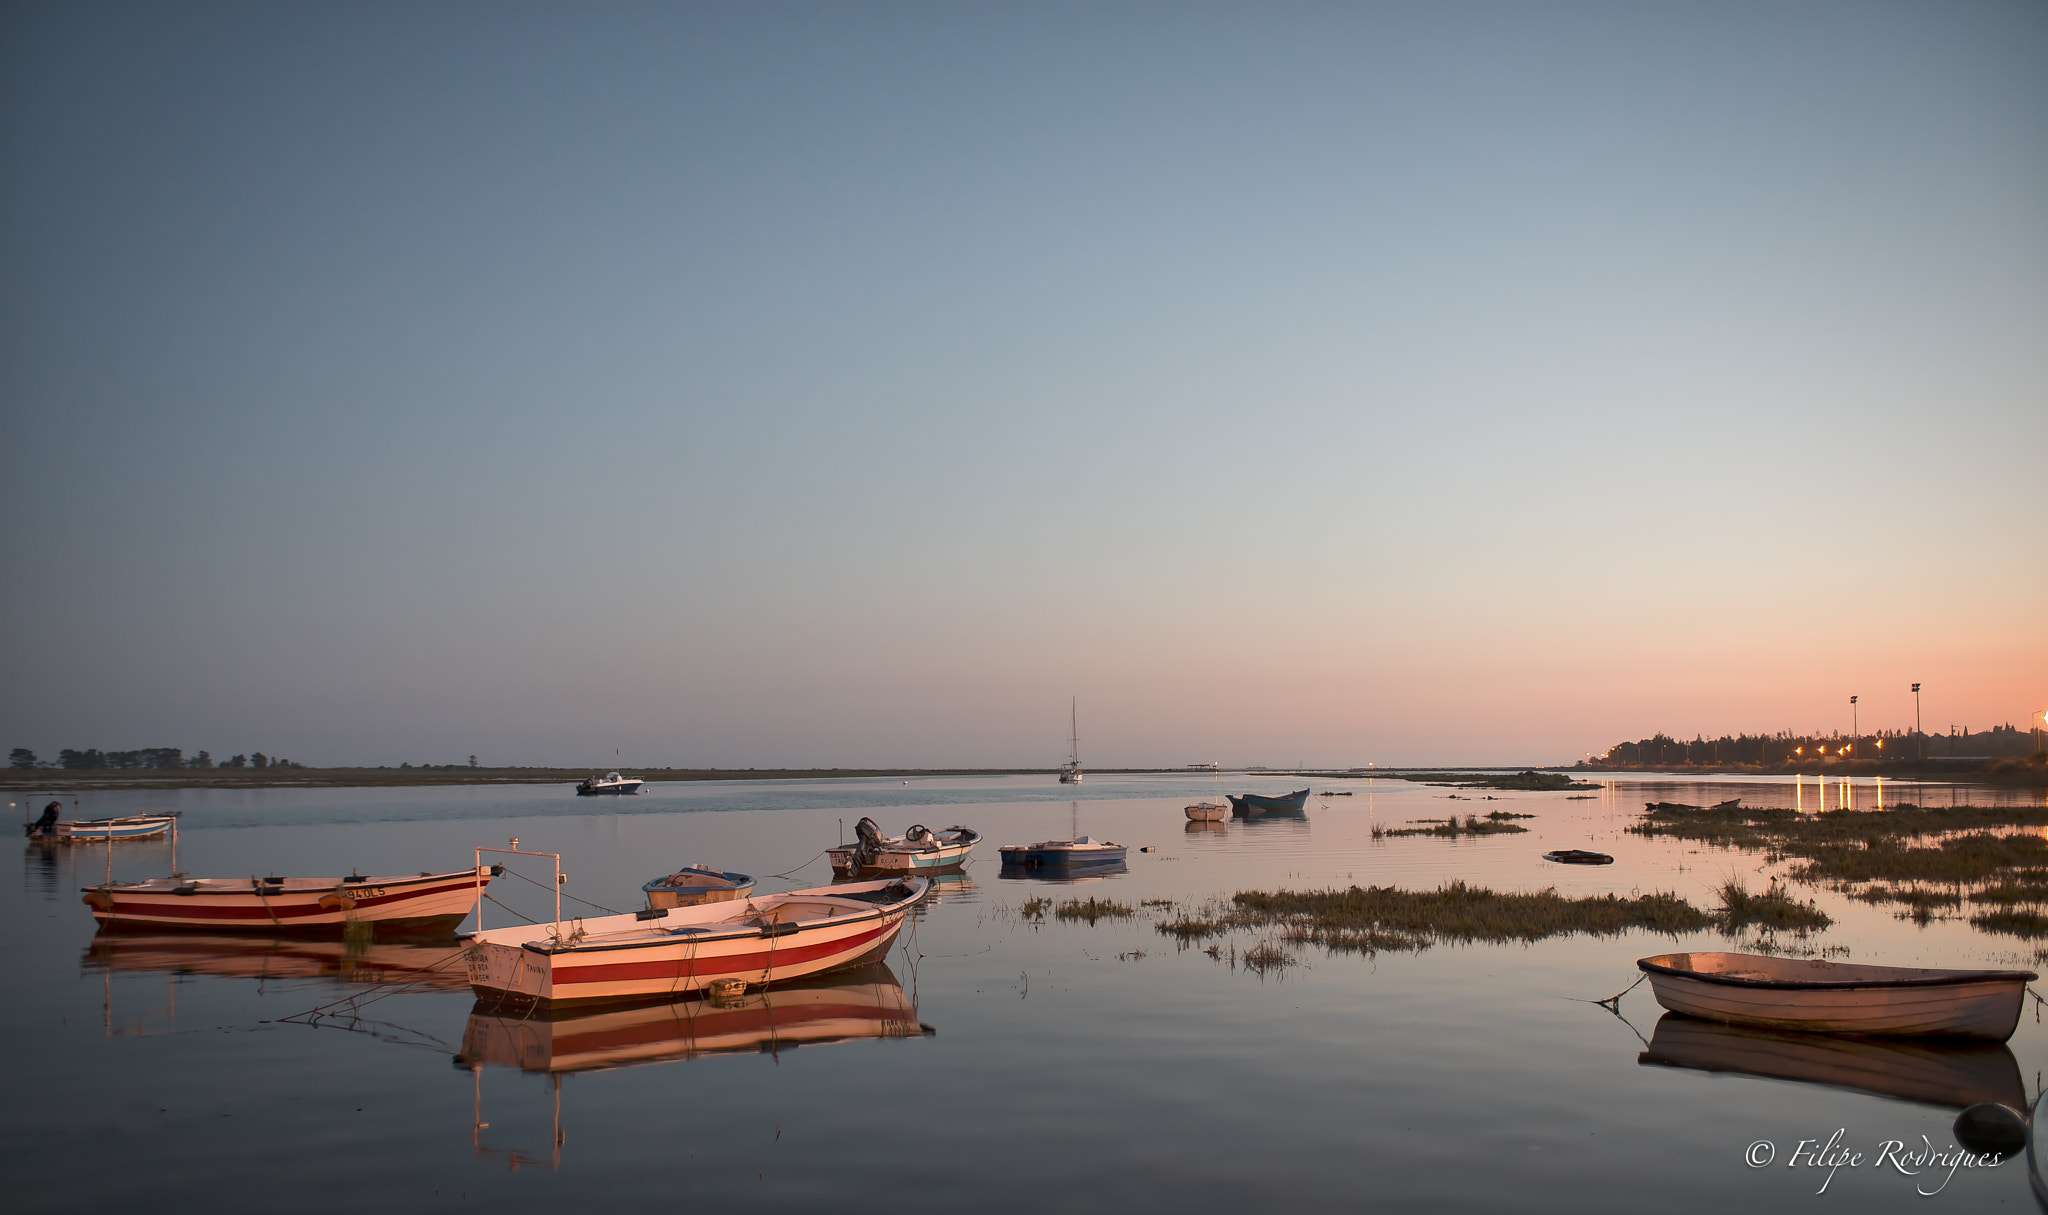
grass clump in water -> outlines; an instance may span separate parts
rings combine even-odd
[[[1722,908],[1714,918],[1724,932],[1732,934],[1753,926],[1769,929],[1788,929],[1802,936],[1811,930],[1827,928],[1833,920],[1814,903],[1798,901],[1775,879],[1761,893],[1752,895],[1740,880],[1731,878],[1721,887]]]
[[[1412,821],[1430,825],[1395,829],[1388,829],[1375,826],[1372,830],[1372,837],[1428,836],[1446,838],[1472,837],[1516,833],[1525,833],[1528,829],[1515,824],[1510,819],[1534,817],[1497,811],[1482,818],[1475,815],[1467,815],[1462,822],[1455,816],[1443,820],[1421,819]]]
[[[1047,911],[1052,908],[1052,901],[1047,898],[1033,898],[1024,903],[1020,909],[1020,913],[1026,918],[1036,920],[1042,920]]]
[[[1128,918],[1134,914],[1133,909],[1128,905],[1108,900],[1099,900],[1091,896],[1087,900],[1070,899],[1060,904],[1054,911],[1055,917],[1062,920],[1085,920],[1092,925],[1102,918]]]
[[[1531,893],[1499,893],[1459,881],[1423,893],[1382,886],[1311,892],[1241,892],[1234,896],[1233,927],[1290,924],[1306,927],[1306,939],[1332,950],[1361,952],[1423,948],[1434,942],[1481,942],[1532,941],[1568,934],[1613,935],[1638,927],[1675,935],[1714,927],[1715,920],[1672,892],[1627,898],[1611,895],[1567,898],[1551,888]]]
[[[1221,935],[1228,930],[1228,926],[1220,920],[1195,917],[1184,913],[1175,919],[1161,921],[1154,925],[1159,933],[1176,937],[1183,941],[1199,940]]]
[[[2028,939],[2039,939],[2048,936],[2048,916],[2038,911],[2015,909],[2008,909],[1970,917],[1970,923],[1981,930]]]

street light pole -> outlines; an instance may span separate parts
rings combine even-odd
[[[1921,686],[1920,682],[1914,682],[1911,687],[1916,703],[1916,731],[1918,758],[1924,760],[1925,756],[1924,743],[1925,737],[1921,725],[1921,717],[1920,696]]]
[[[1860,740],[1860,732],[1857,713],[1858,696],[1852,695],[1849,699],[1852,709],[1852,726],[1851,753],[1853,756],[1853,748]]]

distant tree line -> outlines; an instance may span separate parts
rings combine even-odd
[[[2022,757],[2034,752],[2034,733],[2007,723],[1982,732],[1951,728],[1951,733],[1920,735],[1913,731],[1875,730],[1853,739],[1839,732],[1799,734],[1789,731],[1770,734],[1742,734],[1685,740],[1660,733],[1640,740],[1620,742],[1589,762],[1588,766],[1692,763],[1782,765],[1813,759],[1839,758],[1847,746],[1851,758],[1866,760],[1882,759]]]
[[[125,751],[113,751],[62,749],[55,761],[39,760],[35,752],[27,748],[17,747],[11,750],[9,768],[16,769],[118,770],[213,769],[237,769],[304,768],[303,764],[280,757],[271,757],[259,752],[235,755],[216,763],[205,749],[188,758],[180,748],[156,747]]]

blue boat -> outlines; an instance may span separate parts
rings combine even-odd
[[[1028,845],[1008,845],[1000,848],[1001,863],[1006,868],[1065,868],[1114,864],[1125,861],[1128,849],[1123,845],[1082,836],[1073,840],[1059,841],[1044,841]]]
[[[1303,810],[1311,789],[1305,788],[1298,791],[1277,797],[1254,794],[1228,795],[1234,814],[1240,817],[1261,813],[1296,812]]]

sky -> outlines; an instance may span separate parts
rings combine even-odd
[[[1048,766],[1066,759],[1070,704],[1090,765],[1561,763],[1646,734],[1851,729],[1911,728],[1918,681],[1928,730],[2028,723],[2048,690],[2048,5],[1823,3],[1784,4],[11,4],[0,9],[1,745],[285,754],[302,762],[698,766]]]

